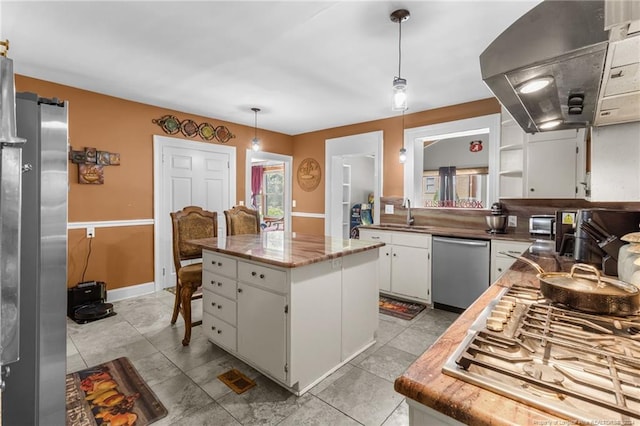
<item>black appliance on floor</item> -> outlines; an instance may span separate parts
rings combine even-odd
[[[115,315],[112,303],[106,303],[106,283],[98,281],[91,281],[81,283],[74,287],[68,289],[67,306],[67,315],[76,322],[81,324]]]

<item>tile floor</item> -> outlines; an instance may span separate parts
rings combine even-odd
[[[193,328],[191,343],[187,348],[181,345],[184,326],[181,319],[174,327],[169,324],[174,297],[170,292],[162,291],[155,293],[114,303],[115,316],[81,326],[68,319],[67,350],[67,371],[72,372],[123,356],[128,357],[170,413],[154,425],[320,425],[408,425],[408,408],[403,396],[393,391],[393,382],[419,355],[423,353],[456,318],[456,314],[427,308],[410,322],[380,314],[377,343],[318,384],[302,397],[296,397],[258,372],[211,343],[203,335],[201,326]],[[236,368],[257,382],[257,386],[238,396],[215,377],[231,368]],[[194,312],[201,312],[201,301],[193,301]]]

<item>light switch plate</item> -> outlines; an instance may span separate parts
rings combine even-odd
[[[517,216],[513,215],[509,215],[508,218],[508,226],[511,227],[517,227]]]
[[[386,204],[385,207],[385,214],[394,214],[394,205],[392,204]]]

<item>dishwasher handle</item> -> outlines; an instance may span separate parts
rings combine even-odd
[[[483,247],[487,247],[489,243],[488,241],[480,241],[462,240],[458,239],[448,238],[433,237],[433,242],[440,242],[450,244],[463,245],[468,246]]]

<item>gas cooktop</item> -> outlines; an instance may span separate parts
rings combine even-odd
[[[443,373],[532,406],[579,424],[603,424],[630,425],[640,418],[640,316],[622,317],[601,316],[574,311],[548,303],[536,289],[530,287],[514,286],[502,291],[497,299],[484,310],[471,327],[465,339],[444,365]]]

